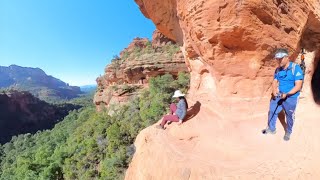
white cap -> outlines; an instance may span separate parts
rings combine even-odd
[[[276,59],[280,59],[289,55],[285,52],[279,52],[275,54],[275,57]]]
[[[173,98],[178,97],[185,96],[185,94],[183,94],[180,90],[176,90],[174,93]]]

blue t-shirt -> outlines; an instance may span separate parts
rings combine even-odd
[[[295,65],[294,74],[292,71],[292,67],[293,63],[291,61],[287,69],[283,69],[282,67],[277,68],[274,75],[274,79],[277,79],[279,82],[279,89],[280,93],[287,93],[294,88],[295,84],[295,81],[299,80],[303,80],[303,73],[301,67],[297,64]],[[293,95],[289,96],[292,97],[297,97],[300,95],[300,91],[299,91]]]

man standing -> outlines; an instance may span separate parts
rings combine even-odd
[[[290,135],[291,135],[294,122],[295,118],[295,112],[298,100],[302,86],[303,78],[303,74],[302,70],[299,65],[289,61],[289,52],[285,49],[278,49],[275,55],[275,59],[279,62],[279,66],[276,70],[274,75],[274,79],[272,85],[272,93],[273,97],[270,102],[269,112],[268,117],[268,127],[262,131],[264,135],[265,134],[276,134],[276,121],[279,113],[284,109],[286,116],[287,126],[286,131],[284,136],[284,140],[286,141],[290,140]]]

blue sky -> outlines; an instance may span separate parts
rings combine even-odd
[[[12,64],[28,67],[38,67],[44,70],[48,74],[58,78],[72,85],[78,85],[95,84],[95,78],[104,73],[104,69],[114,55],[118,54],[124,48],[136,37],[146,37],[151,38],[155,27],[151,21],[143,16],[138,7],[133,0],[118,0],[114,1],[104,0],[0,0],[0,66],[8,66]]]

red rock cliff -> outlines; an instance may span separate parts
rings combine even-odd
[[[268,88],[268,84],[275,64],[270,61],[273,52],[276,47],[286,47],[290,49],[296,58],[301,46],[310,51],[318,50],[316,45],[319,41],[319,1],[294,1],[274,0],[228,1],[208,0],[184,1],[180,0],[176,1],[168,0],[160,1],[154,0],[150,1],[136,0],[136,1],[144,15],[152,20],[160,31],[168,37],[176,41],[184,47],[186,60],[191,66],[195,64],[203,64],[204,66],[198,70],[205,76],[206,72],[210,73],[214,79],[215,91],[220,95],[230,95],[236,93],[238,97],[250,97],[262,95]],[[254,86],[258,89],[254,92],[249,92],[247,89],[242,87]],[[228,84],[220,80],[228,78]],[[245,80],[248,82],[239,84],[239,80]],[[225,86],[228,86],[227,93]]]
[[[188,95],[189,102],[195,106],[189,111],[195,115],[181,126],[171,124],[166,131],[160,131],[150,127],[142,131],[137,138],[136,143],[137,150],[126,174],[126,179],[319,179],[320,175],[316,167],[320,165],[319,146],[320,139],[315,128],[320,126],[319,117],[319,91],[320,26],[320,0],[302,0],[298,1],[286,0],[241,0],[235,1],[223,0],[135,0],[144,15],[152,20],[157,27],[163,34],[181,45],[186,63],[191,71],[191,88]],[[290,50],[292,60],[300,61],[298,55],[301,47],[306,49],[307,74],[296,115],[297,119],[291,142],[287,143],[282,140],[284,131],[279,121],[277,126],[278,132],[276,136],[263,136],[260,130],[266,126],[269,100],[271,91],[271,82],[276,63],[272,59],[275,49],[280,47],[284,47]]]
[[[94,99],[98,112],[105,106],[116,103],[125,103],[133,96],[139,93],[139,89],[143,89],[148,83],[149,78],[168,73],[177,76],[179,72],[187,72],[188,70],[184,60],[183,54],[180,50],[179,46],[167,38],[161,33],[159,31],[155,31],[151,42],[145,38],[135,38],[132,43],[120,53],[120,57],[114,57],[111,64],[108,65],[105,69],[105,74],[97,79],[98,87],[98,91],[95,95]]]

